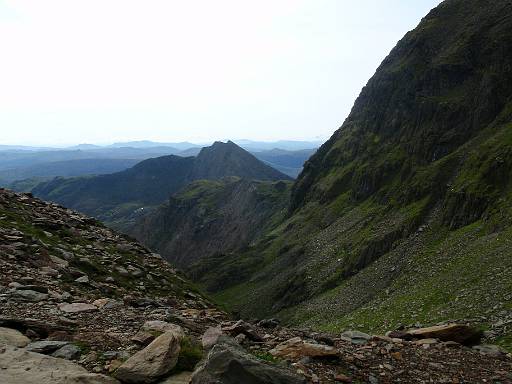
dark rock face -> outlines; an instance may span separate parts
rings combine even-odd
[[[299,384],[306,383],[306,380],[285,370],[265,364],[254,357],[250,355],[234,343],[224,340],[223,343],[216,344],[208,354],[206,359],[196,370],[192,378],[192,384],[213,384],[217,383],[230,384]]]
[[[199,260],[240,250],[262,234],[274,217],[283,213],[287,205],[291,183],[282,181],[275,182],[250,181],[237,178],[229,178],[217,181],[209,181],[203,180],[192,183],[170,199],[168,203],[137,222],[130,231],[137,239],[158,252],[172,263],[182,268],[187,268]],[[195,272],[201,273],[200,266]]]
[[[507,1],[486,1],[482,0],[456,1],[444,2],[425,17],[417,28],[406,35],[383,62],[374,76],[363,89],[346,121],[308,162],[294,189],[292,205],[294,210],[310,200],[330,200],[343,190],[350,190],[355,199],[363,199],[375,193],[394,175],[411,176],[412,167],[431,163],[451,153],[479,133],[497,118],[510,100],[512,76],[512,39],[510,17],[512,5]],[[339,179],[332,181],[327,189],[320,189],[319,185],[329,171],[349,166]]]

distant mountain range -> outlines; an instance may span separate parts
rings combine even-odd
[[[82,144],[64,149],[52,148],[43,148],[0,146],[0,186],[8,186],[16,190],[28,191],[39,181],[43,181],[56,176],[69,177],[106,174],[117,172],[128,168],[143,160],[167,155],[190,156],[195,156],[201,151],[202,147],[188,142],[178,143],[157,143],[149,141],[117,143],[108,146],[99,146],[87,144]],[[308,149],[289,150],[275,147],[270,150],[259,149],[251,151],[256,157],[272,167],[293,178],[297,177],[302,169],[303,164],[316,150],[312,142],[276,142],[274,143],[261,143],[262,146],[282,145],[286,147],[298,147],[310,145]],[[256,148],[257,142],[244,141]]]
[[[107,145],[100,145],[84,143],[66,147],[56,147],[13,145],[0,145],[0,151],[60,151],[75,150],[92,151],[104,149],[121,148],[136,148],[141,149],[169,147],[181,152],[190,148],[200,148],[211,145],[211,143],[171,142],[156,142],[148,140],[137,141],[118,142]],[[231,140],[235,143],[245,149],[252,151],[259,151],[268,150],[276,148],[293,151],[297,150],[317,148],[324,142],[319,140],[313,141],[286,140],[272,141],[256,141],[243,139],[241,140]]]
[[[112,174],[86,177],[58,178],[38,184],[32,191],[35,195],[44,199],[56,202],[94,216],[109,224],[122,228],[139,214],[164,202],[174,193],[192,181],[200,179],[219,179],[224,177],[233,176],[254,180],[290,180],[288,176],[263,163],[246,151],[232,142],[216,142],[210,147],[204,147],[196,157],[183,157],[171,155],[145,160],[126,170]]]

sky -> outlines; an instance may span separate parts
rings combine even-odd
[[[343,123],[360,91],[398,40],[418,23],[440,0],[107,0],[0,0],[0,144],[34,145],[103,144],[127,140],[181,141],[204,142],[229,139],[278,140],[325,140]]]

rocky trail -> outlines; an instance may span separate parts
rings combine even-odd
[[[57,205],[43,202],[29,195],[0,190],[0,384],[33,383],[197,383],[255,384],[267,383],[512,383],[512,357],[497,346],[480,345],[481,332],[464,325],[442,325],[428,329],[392,332],[385,336],[374,336],[354,331],[334,335],[284,327],[277,320],[237,321],[218,308],[163,259],[132,240],[105,227],[97,221]]]

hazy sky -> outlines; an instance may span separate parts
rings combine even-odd
[[[441,1],[432,0],[168,0],[0,0],[0,144],[45,144],[106,143],[123,140],[149,139],[157,141],[231,139],[247,138],[260,140],[328,138],[346,117],[358,93],[390,50],[407,31],[413,29],[424,15]]]

